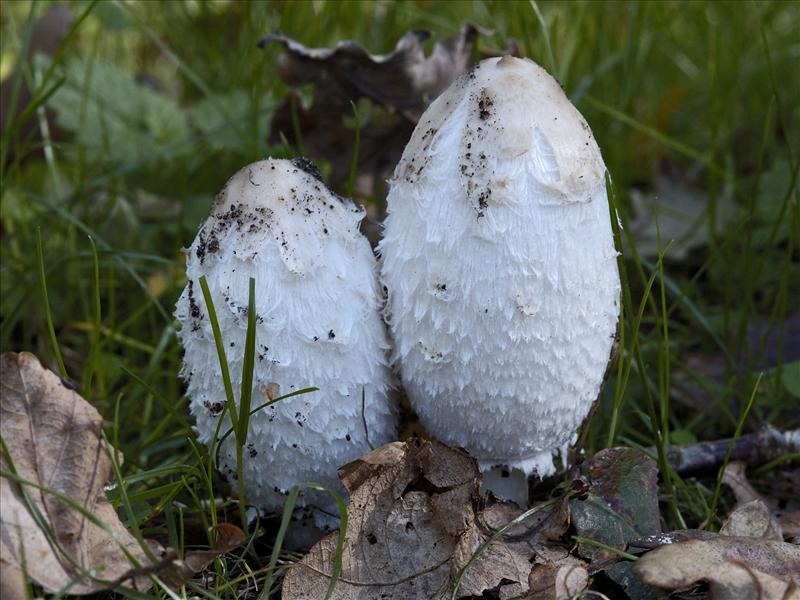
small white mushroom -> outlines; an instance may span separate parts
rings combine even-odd
[[[552,77],[532,61],[508,56],[485,60],[454,83],[423,113],[391,181],[384,238],[380,245],[383,283],[388,290],[387,316],[396,345],[394,355],[408,396],[426,428],[443,442],[466,448],[496,480],[489,484],[505,496],[525,500],[524,475],[554,473],[553,455],[568,446],[598,395],[615,336],[620,286],[604,179],[605,166],[589,126]],[[502,486],[510,473],[517,476],[516,484]]]
[[[377,280],[377,262],[366,238],[358,230],[365,211],[327,189],[312,164],[302,159],[290,161],[269,159],[244,167],[227,182],[187,253],[187,285],[176,306],[175,315],[181,325],[179,337],[185,349],[183,371],[200,441],[210,443],[226,400],[214,339],[198,278],[206,275],[222,333],[235,395],[239,394],[246,333],[249,277],[256,279],[256,349],[252,407],[305,387],[316,386],[320,390],[283,400],[255,413],[250,419],[244,467],[245,489],[249,503],[270,511],[281,507],[288,491],[295,483],[311,481],[341,489],[336,468],[369,451],[369,442],[378,446],[395,438],[395,412],[390,402],[390,374],[387,362],[388,341],[380,315],[381,296]],[[232,481],[237,467],[232,435],[228,437],[221,450],[221,468]],[[307,492],[300,502],[329,509],[336,506],[325,493]],[[221,432],[231,427],[227,416]],[[362,413],[362,389],[366,403]]]

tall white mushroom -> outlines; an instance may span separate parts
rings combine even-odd
[[[256,348],[252,408],[277,397],[313,385],[320,390],[283,400],[255,413],[250,419],[244,475],[248,502],[270,511],[282,506],[285,494],[295,483],[311,481],[339,488],[336,468],[369,451],[369,442],[380,445],[395,438],[395,412],[390,403],[390,374],[387,361],[388,340],[380,315],[381,296],[377,281],[377,263],[369,243],[358,229],[365,211],[327,189],[312,164],[302,159],[290,161],[269,159],[244,167],[227,182],[187,253],[187,283],[174,312],[181,325],[179,336],[185,350],[183,371],[199,438],[206,444],[211,440],[226,398],[213,335],[198,278],[206,275],[223,336],[234,390],[238,397],[245,346],[249,277],[256,280]],[[230,479],[235,475],[236,463],[233,435],[228,437],[221,450],[221,466]],[[330,509],[334,505],[328,495],[308,491],[301,502]],[[362,413],[362,389],[366,403]]]
[[[455,82],[423,113],[391,181],[384,238],[380,245],[383,282],[388,291],[387,317],[396,345],[394,354],[408,397],[427,429],[442,441],[466,448],[489,473],[491,487],[510,498],[526,499],[523,475],[554,473],[553,455],[568,446],[598,395],[615,334],[620,286],[604,179],[605,166],[590,129],[553,77],[530,60],[507,57],[485,60]]]

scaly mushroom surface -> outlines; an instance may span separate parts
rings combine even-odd
[[[620,285],[605,185],[605,166],[589,126],[552,77],[532,61],[508,56],[484,60],[436,99],[422,116],[391,181],[384,237],[380,245],[382,280],[388,294],[386,314],[395,343],[394,355],[407,395],[426,428],[441,441],[467,449],[486,470],[495,468],[545,476],[554,472],[553,455],[568,446],[598,395],[612,347],[619,311]],[[505,496],[519,497],[513,489],[504,490],[501,476],[493,484]]]
[[[365,211],[327,189],[310,161],[266,159],[243,168],[226,183],[187,253],[187,283],[174,312],[181,325],[179,337],[185,351],[182,373],[200,441],[210,443],[226,400],[213,334],[198,278],[206,275],[223,336],[234,391],[238,402],[248,316],[248,281],[256,278],[256,351],[252,408],[305,387],[316,386],[320,390],[286,399],[258,411],[251,417],[244,464],[245,489],[249,503],[269,511],[282,507],[287,491],[296,483],[311,481],[342,489],[337,477],[337,468],[369,451],[369,443],[379,445],[396,438],[396,416],[390,400],[391,379],[387,361],[388,340],[380,314],[381,297],[377,279],[377,262],[368,242],[358,229]],[[236,461],[233,436],[228,437],[221,449],[221,467],[229,479],[235,479]],[[319,492],[304,492],[300,503],[335,508],[330,496]],[[221,432],[231,428],[227,415]],[[366,403],[362,414],[362,389]]]

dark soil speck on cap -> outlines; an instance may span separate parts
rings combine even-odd
[[[212,234],[212,238],[208,241],[207,248],[206,247],[207,252],[212,254],[217,252],[219,249],[219,241],[214,233]]]
[[[192,280],[189,280],[187,288],[187,294],[189,302],[190,308],[190,312],[191,316],[195,319],[200,319],[202,315],[201,311],[195,300],[193,286],[194,284]],[[197,330],[200,327],[194,327],[193,330]]]
[[[305,157],[300,157],[290,160],[293,166],[307,173],[322,183],[322,177],[321,173],[314,163],[309,159]]]
[[[481,94],[478,100],[479,119],[484,120],[489,118],[492,114],[491,110],[494,104],[493,100],[487,89],[483,88],[481,91]]]
[[[197,243],[195,250],[196,257],[200,260],[201,264],[203,264],[205,257],[206,251],[206,247],[205,228],[202,228],[198,234]]]

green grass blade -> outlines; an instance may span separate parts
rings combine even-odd
[[[623,112],[588,94],[585,99],[591,106],[630,127],[654,139],[665,146],[680,154],[697,161],[704,165],[711,171],[722,179],[729,183],[734,184],[730,179],[729,174],[708,156],[673,138],[629,116]]]
[[[89,236],[104,250],[110,253],[114,261],[120,265],[130,276],[149,299],[168,325],[172,326],[173,318],[164,308],[134,267],[128,261],[123,259],[123,255],[115,252],[112,246],[95,231],[60,204],[53,204],[44,197],[32,194],[26,194],[27,198],[48,210],[52,211],[67,222],[75,226]]]
[[[213,334],[219,361],[221,373],[226,394],[227,407],[231,417],[231,421],[235,430],[238,428],[238,414],[230,376],[229,369],[224,347],[224,340],[219,325],[216,312],[210,290],[205,276],[201,276],[198,281],[200,285],[205,302],[209,319]]]
[[[148,25],[144,21],[138,13],[125,3],[119,5],[124,7],[129,15],[134,19],[139,27],[145,34],[161,51],[167,58],[173,62],[176,66],[209,100],[224,119],[227,126],[235,129],[245,143],[248,138],[246,125],[232,118],[228,109],[212,90],[186,61],[182,60],[156,32]]]
[[[0,124],[3,134],[0,140],[0,179],[5,180],[8,147],[18,126],[19,119],[15,117],[23,81],[23,72],[22,68],[17,68],[13,76],[11,91],[8,101],[6,121]],[[34,25],[34,18],[37,4],[31,3],[24,30],[20,52],[20,64],[28,53],[30,38]]]
[[[236,432],[235,437],[237,465],[237,477],[238,499],[243,532],[248,533],[248,524],[246,508],[246,491],[244,479],[244,448],[248,436],[255,358],[256,325],[257,321],[255,298],[255,278],[249,278],[248,321],[246,336],[241,378],[241,388],[238,418],[238,426],[234,426]]]
[[[41,79],[40,90],[34,93],[32,99],[22,112],[14,118],[12,122],[3,124],[3,136],[0,145],[3,149],[0,153],[2,160],[0,167],[3,177],[5,173],[5,168],[8,146],[20,125],[25,122],[35,109],[46,101],[63,83],[63,79],[50,87],[48,91],[43,93],[41,91],[49,82],[66,49],[80,27],[100,0],[93,0],[73,23],[63,41],[59,46],[47,70]],[[32,24],[32,18],[36,3],[32,3],[28,23],[23,44],[23,52],[27,51],[29,35]],[[15,80],[12,101],[12,108],[16,103],[16,98],[21,82],[22,68],[16,73],[19,78]],[[8,113],[10,119],[14,115],[13,108]]]
[[[46,281],[41,233],[41,228],[37,226],[36,230],[37,240],[37,257],[38,261],[40,286],[47,325],[53,351],[60,371],[61,377],[67,378],[68,376],[54,328]]]
[[[698,307],[679,286],[676,282],[664,273],[663,279],[660,278],[661,283],[674,299],[672,304],[665,314],[667,319],[680,304],[686,309],[688,315],[711,339],[725,356],[730,364],[734,364],[735,361],[728,345],[719,335],[709,321]],[[645,258],[641,258],[641,264],[648,270],[654,273],[658,271],[657,264]]]
[[[461,569],[456,577],[451,596],[451,600],[455,600],[459,599],[458,592],[464,578],[468,572],[478,560],[494,542],[501,538],[508,530],[524,521],[530,516],[538,512],[543,509],[556,503],[559,499],[552,499],[529,509],[516,517],[498,529],[479,546],[467,562]]]
[[[763,374],[760,372],[754,385],[747,404],[740,414],[734,434],[729,443],[724,460],[719,470],[712,499],[706,518],[706,525],[711,526],[716,514],[724,472],[730,460],[736,441],[741,434],[744,423],[752,408]]]
[[[290,490],[284,505],[281,521],[277,535],[273,543],[273,547],[260,600],[269,600],[272,585],[275,571],[280,553],[298,498],[301,487],[297,485]]]
[[[241,380],[241,387],[238,420],[237,444],[245,445],[248,434],[249,418],[251,414],[251,408],[255,362],[256,327],[257,319],[255,297],[255,279],[250,277],[249,282],[248,317]]]
[[[357,171],[359,155],[361,126],[359,113],[356,104],[351,99],[350,103],[352,108],[355,121],[355,135],[354,146],[350,169],[347,184],[347,197],[352,198],[354,193]]]
[[[90,235],[88,238],[91,245],[93,273],[93,314],[92,329],[90,333],[90,342],[89,355],[84,377],[83,396],[88,399],[91,395],[91,390],[94,377],[96,373],[102,381],[102,369],[98,363],[100,354],[101,310],[100,283],[99,260],[96,245]]]
[[[327,492],[333,496],[339,509],[340,525],[329,584],[326,590],[325,600],[332,597],[342,569],[342,558],[348,521],[348,511],[345,501],[338,492],[326,486],[311,482],[294,485],[288,494],[283,510],[280,527],[275,539],[260,600],[269,600],[270,593],[278,560],[298,498],[301,489],[310,489]]]
[[[290,398],[296,396],[320,390],[316,387],[308,387],[296,391],[273,399],[250,410],[249,417],[251,417],[258,412],[263,409],[279,402]],[[229,428],[223,435],[219,435],[223,414],[221,413],[218,420],[218,424],[214,438],[217,442],[211,446],[210,453],[214,455],[216,464],[219,464],[219,452],[223,443],[230,435],[234,433],[234,428]]]
[[[536,0],[530,0],[531,6],[536,16],[538,22],[541,28],[551,74],[558,79],[560,74],[557,68],[555,57],[552,47],[549,31],[547,25]]]
[[[660,426],[665,446],[670,443],[669,429],[670,381],[670,359],[669,330],[667,314],[666,289],[664,282],[664,258],[665,252],[662,248],[662,242],[660,225],[657,213],[655,217],[657,237],[657,246],[659,255],[658,268],[661,314],[656,318],[661,321],[659,350],[658,354],[659,366],[658,372],[659,376],[659,404],[661,421]]]
[[[638,560],[638,556],[623,551],[618,548],[613,547],[598,541],[591,538],[573,535],[571,538],[577,542],[591,545],[608,551],[624,559],[632,561]]]

